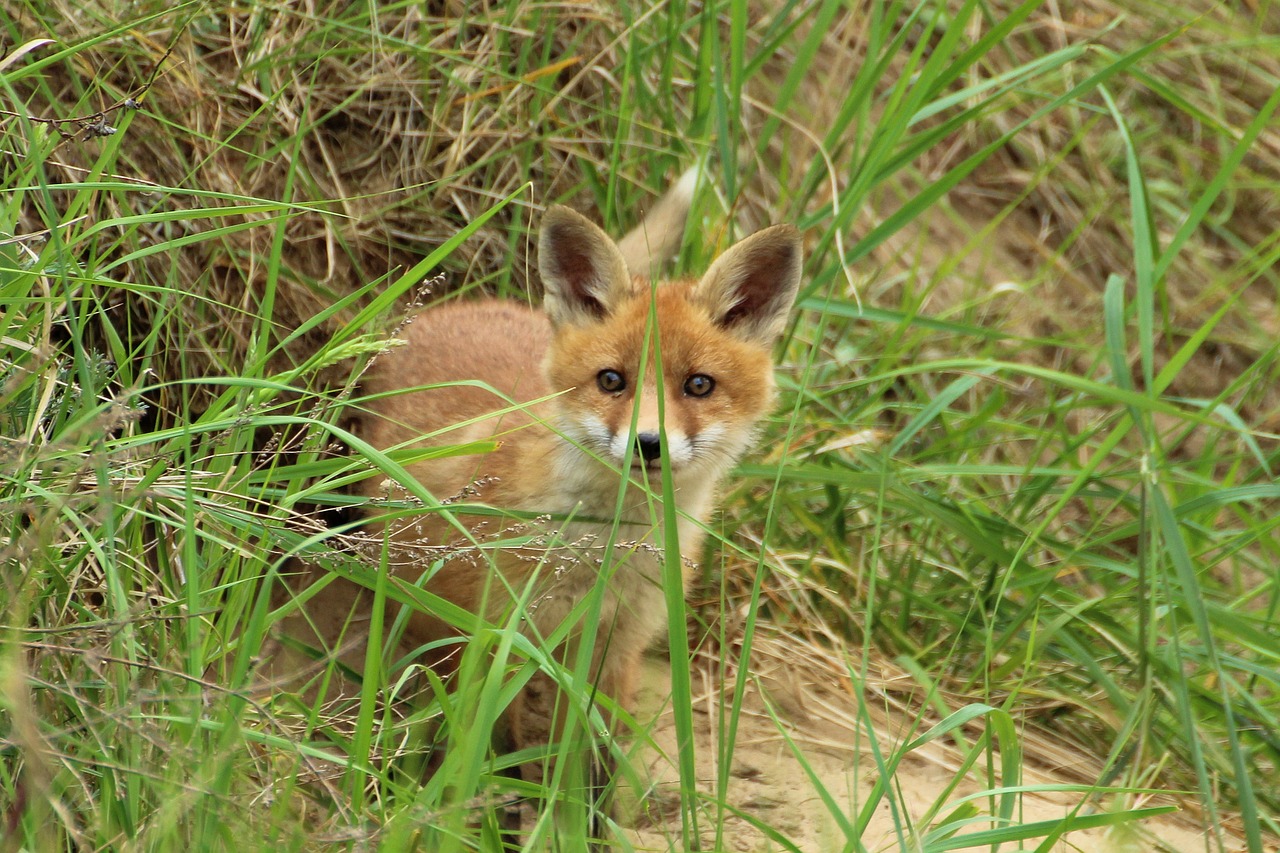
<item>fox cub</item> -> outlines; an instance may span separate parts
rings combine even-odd
[[[406,328],[405,345],[378,358],[363,381],[368,404],[355,427],[377,449],[492,442],[492,452],[426,458],[406,468],[436,499],[461,498],[450,518],[435,511],[390,525],[391,543],[481,544],[480,551],[393,569],[411,583],[430,570],[426,590],[500,624],[520,601],[528,635],[547,638],[596,590],[602,596],[591,642],[595,686],[625,708],[632,706],[642,652],[668,625],[663,589],[662,465],[667,464],[674,487],[682,565],[697,553],[719,482],[748,447],[773,398],[772,348],[786,324],[801,278],[802,245],[797,229],[784,225],[762,230],[726,250],[700,279],[651,284],[650,271],[681,237],[692,187],[686,178],[656,205],[648,220],[617,244],[586,218],[562,206],[550,206],[542,220],[538,245],[539,269],[545,292],[543,311],[500,300],[459,301],[428,309]],[[508,737],[516,749],[555,741],[563,714],[549,676],[532,679],[507,712]],[[403,645],[416,649],[457,635],[457,630],[425,612],[410,618]],[[523,513],[516,527],[466,510],[477,503]],[[563,660],[576,660],[584,628],[580,623],[567,632],[559,653]],[[372,477],[362,488],[368,497],[387,497],[387,484]],[[432,666],[449,669],[446,653]]]

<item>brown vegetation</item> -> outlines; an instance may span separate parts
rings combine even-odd
[[[434,3],[400,8],[379,18],[380,33],[351,42],[310,31],[323,9],[251,5],[155,21],[153,29],[130,31],[138,49],[131,62],[94,68],[92,49],[79,55],[81,77],[56,79],[27,98],[30,116],[88,113],[132,96],[143,108],[129,120],[115,110],[106,119],[127,126],[119,179],[298,203],[282,225],[285,248],[274,313],[278,333],[286,332],[355,288],[407,268],[496,201],[512,195],[517,200],[448,258],[448,289],[479,283],[522,292],[533,290],[527,233],[531,209],[568,196],[586,210],[596,206],[576,189],[593,173],[646,174],[646,186],[626,186],[607,217],[626,220],[693,155],[680,142],[693,86],[676,67],[675,101],[642,112],[651,123],[621,126],[612,105],[624,97],[610,71],[623,63],[624,15],[571,4],[527,32],[496,4]],[[922,272],[936,276],[927,311],[995,313],[1014,334],[1098,341],[1101,284],[1132,267],[1131,238],[1107,212],[1128,198],[1118,131],[1102,112],[1077,127],[1063,123],[1077,113],[1059,112],[1032,122],[952,193],[934,215],[853,269],[854,280],[892,281]],[[861,62],[867,16],[843,14],[823,39],[817,70],[778,117],[770,90],[786,71],[785,56],[747,92],[739,144],[757,148],[731,207],[747,231],[788,214],[829,210],[833,191],[857,168],[854,138],[818,143],[840,101],[832,97]],[[178,257],[150,258],[151,280],[181,282],[186,290],[214,301],[192,306],[195,341],[172,341],[191,358],[203,351],[223,370],[234,365],[252,333],[253,309],[274,273],[262,264],[278,228],[264,226],[190,244]],[[1279,203],[1266,187],[1280,161],[1280,130],[1265,127],[1234,180],[1167,278],[1167,307],[1176,327],[1192,329],[1229,296],[1202,284],[1240,263],[1241,248],[1271,241]],[[1218,7],[1160,51],[1149,79],[1187,81],[1179,92],[1203,117],[1240,133],[1280,78],[1280,62],[1256,49],[1223,50],[1212,44],[1215,20],[1245,14]],[[1200,188],[1230,155],[1226,143],[1137,77],[1125,78],[1112,97],[1144,137],[1144,164],[1161,241],[1169,241],[1186,191]],[[1177,25],[1155,5],[1140,8],[1090,0],[1061,15],[1045,6],[990,59],[989,76],[1067,44],[1091,43],[1094,54],[1116,53],[1161,36]],[[1253,343],[1280,335],[1273,274],[1245,267],[1237,275],[1254,282],[1223,320],[1215,339],[1173,382],[1176,393],[1211,397],[1260,354]],[[1032,114],[1039,102],[1029,96],[1024,104],[971,124],[919,162],[919,176],[938,175]],[[51,157],[50,174],[70,181],[82,177],[111,138],[64,126],[70,133]],[[842,240],[845,250],[916,188],[910,177],[884,185]],[[66,42],[97,35],[101,20],[68,7],[50,29]],[[511,80],[499,56],[518,48],[550,57],[537,73]],[[1280,399],[1273,393],[1238,402],[1248,422],[1275,423]],[[154,225],[155,239],[208,226],[192,221]],[[323,327],[292,345],[294,361],[315,348]],[[210,202],[165,193],[156,210]],[[823,162],[809,193],[797,195],[808,164]],[[863,298],[893,301],[893,293],[874,283]],[[762,127],[776,117],[781,126],[757,145]],[[1054,348],[1044,360],[1060,364],[1071,355]],[[141,298],[131,307],[142,320],[151,309]],[[112,213],[111,196],[104,193],[98,217]],[[15,9],[17,26],[35,27]]]

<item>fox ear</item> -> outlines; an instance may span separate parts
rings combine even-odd
[[[694,289],[694,299],[709,309],[716,322],[744,340],[770,347],[782,332],[799,288],[803,255],[800,231],[789,225],[778,225],[760,231],[732,246],[715,261]]]
[[[631,279],[623,256],[605,232],[581,215],[563,206],[550,206],[543,217],[539,237],[539,270],[545,293],[544,308],[554,326],[594,321],[608,316],[622,299],[631,293]]]

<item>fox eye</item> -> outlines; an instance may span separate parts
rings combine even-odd
[[[715,384],[715,380],[710,376],[703,374],[694,374],[685,380],[684,391],[687,395],[695,397],[704,397],[710,394],[714,390]]]
[[[624,390],[627,384],[625,378],[620,372],[610,369],[606,369],[600,371],[597,375],[597,383],[601,390],[608,393],[618,393]]]

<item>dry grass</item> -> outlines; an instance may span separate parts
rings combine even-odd
[[[748,56],[779,40],[741,90],[734,127],[710,128],[709,81],[697,63],[699,23],[715,25],[723,46],[735,36],[730,13],[711,23],[699,4],[678,27],[665,5],[433,1],[374,9],[338,3],[130,8],[140,22],[12,84],[11,102],[56,130],[41,173],[54,190],[27,194],[3,229],[34,240],[68,216],[116,223],[77,247],[90,266],[126,259],[110,276],[133,285],[112,291],[84,339],[146,356],[158,375],[145,420],[152,429],[195,422],[224,389],[183,379],[240,375],[261,359],[277,374],[311,359],[393,280],[504,199],[513,199],[445,258],[434,296],[470,288],[536,295],[530,228],[545,203],[567,200],[619,232],[691,160],[709,157],[720,177],[690,261],[705,260],[730,232],[788,219],[806,226],[813,295],[854,298],[870,308],[950,322],[974,335],[904,331],[887,324],[804,322],[796,338],[819,355],[790,359],[785,373],[801,389],[811,367],[822,399],[790,426],[789,442],[855,459],[844,443],[881,447],[908,418],[895,403],[927,404],[954,375],[880,378],[896,370],[971,354],[1096,378],[1103,371],[1105,282],[1121,274],[1131,303],[1137,296],[1124,138],[1098,93],[1037,118],[1043,103],[1120,55],[1186,27],[1132,72],[1105,83],[1139,150],[1156,242],[1168,246],[1202,194],[1217,196],[1157,286],[1158,333],[1148,352],[1131,336],[1128,381],[1142,388],[1145,359],[1157,374],[1220,308],[1223,316],[1169,383],[1164,396],[1220,404],[1272,465],[1280,442],[1280,280],[1273,268],[1279,254],[1280,125],[1266,124],[1226,183],[1212,180],[1280,82],[1280,7],[1250,2],[1185,11],[1151,1],[1047,3],[947,88],[961,93],[1067,46],[1087,45],[1079,58],[1048,79],[1031,79],[898,170],[871,156],[878,118],[920,40],[940,37],[917,21],[886,64],[868,111],[841,115],[851,80],[868,61],[882,7],[842,9],[825,25],[808,3],[805,17],[775,23],[772,9],[752,9],[743,32]],[[772,527],[769,490],[744,487],[728,525],[769,557],[764,609],[817,656],[859,642],[884,673],[891,655],[946,647],[920,613],[874,625],[859,606],[881,605],[869,585],[883,554],[906,563],[923,546],[911,521],[887,530],[872,497],[834,522],[809,494],[795,502],[814,515]],[[997,420],[1035,411],[1046,429],[953,457],[998,467],[1089,454],[1108,407],[1083,403],[1058,417],[1061,396],[1025,377],[1001,379]],[[120,4],[0,1],[6,46],[45,36],[65,45],[96,38],[115,24]],[[1144,531],[1130,505],[1093,495],[1056,509],[1045,539],[1100,538],[1117,564],[1141,552]],[[1154,414],[1161,445],[1206,484],[1239,471],[1250,451],[1196,420]],[[1026,748],[1049,759],[1062,734],[1104,754],[1117,725],[1094,692],[1071,704],[1058,693],[1020,710],[1056,736]],[[73,511],[32,516],[53,550],[83,562],[81,594],[113,595],[71,516],[96,519],[90,476],[70,462],[60,489],[78,496]],[[1230,595],[1274,621],[1276,582],[1264,546],[1200,554]],[[1016,134],[925,213],[875,243],[865,239],[932,184],[1015,128]],[[974,684],[976,650],[931,673],[947,702],[1008,697],[1005,684]],[[1096,565],[1079,568],[1069,547],[1050,550],[1036,530],[1027,559],[1065,587],[1089,588]],[[913,579],[927,588],[978,570],[959,541]],[[729,621],[750,598],[755,567],[738,555],[724,559]],[[347,390],[357,347],[298,379],[325,393]],[[139,578],[160,578],[172,568],[154,555],[181,535],[132,540]],[[878,682],[888,703],[920,712],[923,688],[896,671]],[[87,612],[71,593],[43,600],[42,625],[73,623]],[[164,502],[173,484],[139,474],[119,496]],[[1017,8],[1006,2],[980,6],[965,35],[972,41]],[[59,684],[57,648],[31,647],[41,686]],[[129,406],[84,427],[117,436],[140,417]],[[39,139],[16,111],[0,114],[11,147]],[[113,185],[86,198],[76,184],[89,178],[157,190],[148,196]],[[141,589],[172,594],[159,579],[138,581],[133,617],[150,613]],[[937,487],[961,506],[970,495],[959,474]],[[27,152],[0,151],[0,172],[16,174]],[[376,332],[395,326],[402,312],[388,311],[364,324]],[[210,215],[260,199],[291,205]],[[42,353],[73,334],[52,322]],[[360,298],[311,327],[306,324],[352,293]],[[181,465],[216,468],[213,457],[173,455]],[[1190,758],[1168,777],[1194,789]],[[12,541],[3,556],[17,562],[35,545]],[[938,112],[912,129],[943,128],[950,113]],[[1016,474],[985,491],[1019,493]],[[973,393],[956,406],[977,413],[986,403]],[[181,505],[157,526],[181,530]],[[165,252],[130,258],[142,246],[168,243]],[[214,531],[230,541],[244,533],[228,522]],[[39,735],[19,731],[14,738],[33,751]],[[1033,522],[1044,500],[1017,509]],[[782,647],[763,642],[761,667]],[[84,635],[80,648],[118,643]],[[914,8],[890,7],[899,26]],[[895,346],[863,345],[881,335]]]
[[[624,183],[609,218],[625,219],[692,154],[681,141],[689,116],[693,68],[678,68],[662,107],[633,124],[599,105],[619,103],[625,17],[574,3],[544,17],[500,3],[444,3],[394,7],[375,18],[379,31],[346,43],[342,31],[316,32],[334,13],[323,4],[243,8],[160,19],[130,33],[139,49],[122,61],[92,49],[25,99],[33,117],[86,113],[132,96],[143,104],[117,168],[122,179],[321,206],[289,215],[274,318],[278,329],[289,330],[357,287],[404,269],[502,197],[519,199],[449,257],[448,290],[477,284],[532,293],[528,212],[606,173],[643,176],[644,187]],[[932,218],[877,251],[851,274],[854,281],[900,282],[923,271],[933,276],[925,309],[942,317],[975,311],[997,316],[1013,335],[1079,340],[1082,352],[1099,343],[1101,282],[1130,266],[1132,237],[1108,211],[1128,195],[1117,134],[1103,114],[1061,111],[1029,125],[950,195]],[[1124,113],[1144,120],[1144,164],[1162,237],[1168,239],[1185,200],[1222,165],[1227,145],[1276,87],[1280,63],[1263,43],[1223,44],[1243,13],[1215,6],[1136,77],[1123,79],[1112,94]],[[783,114],[772,104],[789,59],[782,51],[745,94],[738,143],[752,151],[730,206],[747,231],[788,214],[820,215],[831,208],[834,190],[857,165],[857,138],[822,140],[841,102],[832,96],[862,62],[868,15],[842,14],[821,42],[819,58]],[[1204,285],[1229,271],[1250,283],[1214,339],[1174,381],[1177,393],[1210,398],[1261,354],[1256,343],[1280,337],[1273,273],[1248,267],[1249,249],[1273,243],[1280,130],[1264,129],[1232,185],[1168,277],[1164,298],[1173,328],[1192,330],[1230,295]],[[176,258],[151,258],[151,280],[176,280],[211,300],[190,305],[197,343],[172,341],[173,347],[225,369],[236,365],[252,333],[274,230],[261,227],[189,245]],[[1090,2],[1043,8],[963,83],[973,84],[1068,44],[1093,43],[1098,54],[1121,52],[1183,24],[1162,5]],[[1031,114],[1038,98],[1028,91],[1025,104],[988,116],[928,153],[915,170],[922,180],[944,172]],[[103,143],[80,132],[60,145],[49,165],[51,179],[72,182],[91,170]],[[845,246],[919,188],[910,174],[884,185],[843,239]],[[51,4],[51,32],[68,43],[98,35],[104,16]],[[1280,403],[1275,392],[1241,402],[1244,419],[1272,432]],[[518,80],[503,72],[516,49],[549,59]],[[292,345],[295,362],[317,347],[323,327]],[[1187,108],[1176,111],[1145,79],[1176,89]],[[863,297],[893,305],[898,297],[890,283]],[[10,11],[19,29],[35,29],[25,6]],[[823,164],[807,193],[797,193],[810,164]],[[1064,352],[1047,347],[1038,358],[1061,367]],[[1274,8],[1258,10],[1258,32],[1266,33]],[[779,131],[761,140],[761,128],[779,119]],[[208,203],[168,196],[164,206]],[[130,305],[145,323],[152,306]],[[624,141],[623,162],[614,162],[616,141]],[[117,212],[105,196],[100,216]],[[161,241],[170,225],[145,236]],[[1164,355],[1181,340],[1162,341]],[[23,230],[41,230],[34,216]]]

